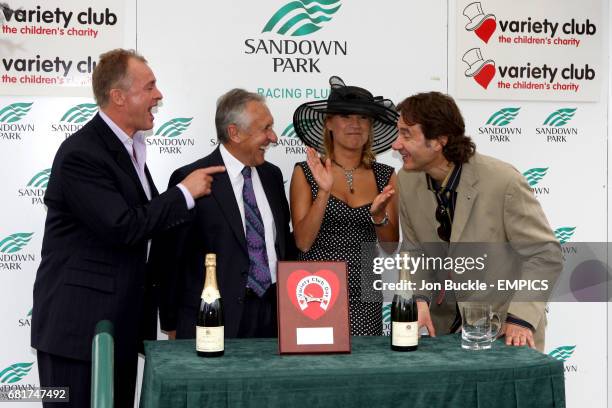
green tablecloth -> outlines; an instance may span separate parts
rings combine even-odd
[[[388,337],[352,337],[352,354],[279,356],[276,339],[226,339],[225,356],[218,358],[201,358],[196,355],[194,341],[190,340],[149,342],[145,344],[146,358],[141,403],[143,408],[240,407],[392,407],[527,408],[565,407],[565,396],[563,363],[531,349],[505,346],[502,341],[496,341],[492,350],[482,351],[465,351],[460,348],[460,337],[454,335],[421,339],[418,351],[405,353],[390,351]]]

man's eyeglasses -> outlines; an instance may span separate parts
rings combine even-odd
[[[440,224],[437,229],[437,233],[440,239],[446,242],[450,241],[452,227],[449,213],[447,209],[443,204],[439,204],[436,210],[435,215],[436,220]]]

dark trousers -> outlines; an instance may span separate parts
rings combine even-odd
[[[72,359],[58,356],[44,352],[38,351],[37,354],[39,377],[41,387],[68,387],[69,399],[69,403],[61,402],[47,402],[43,403],[43,408],[81,408],[90,406],[91,372],[91,362]]]
[[[43,408],[86,408],[91,406],[91,362],[71,359],[39,351],[37,353],[40,382],[41,387],[69,387],[69,403],[43,403]],[[134,406],[134,402],[137,368],[137,353],[131,359],[115,359],[114,378],[114,407],[119,408],[130,408]]]
[[[278,337],[277,320],[277,311],[276,284],[273,284],[265,293],[261,298],[250,289],[246,288],[245,303],[238,333],[238,337],[242,338],[247,337]]]

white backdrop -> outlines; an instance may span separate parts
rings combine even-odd
[[[262,32],[271,18],[289,0],[271,0],[261,3],[235,0],[215,3],[183,2],[180,7],[170,7],[167,2],[129,0],[121,11],[122,43],[110,45],[135,48],[147,58],[157,77],[164,99],[156,115],[155,127],[148,138],[148,163],[158,189],[164,190],[171,171],[210,153],[215,146],[214,111],[216,98],[234,86],[267,93],[280,143],[268,151],[268,160],[279,165],[288,182],[295,162],[304,159],[303,147],[288,128],[294,108],[308,100],[326,97],[329,75],[339,75],[348,84],[363,86],[396,102],[418,91],[437,90],[457,96],[457,70],[466,70],[456,49],[457,22],[464,23],[462,14],[466,1],[418,1],[414,2],[339,0],[326,7],[331,20],[319,24],[320,29],[302,36],[291,35],[300,25],[293,25],[284,35],[277,32],[294,14],[284,15],[270,31]],[[537,175],[533,187],[554,229],[566,228],[568,242],[607,242],[608,157],[606,115],[610,112],[609,23],[612,15],[607,1],[597,2],[601,34],[600,91],[597,102],[501,100],[459,100],[469,134],[473,136],[479,151],[506,160],[530,177]],[[5,177],[0,189],[3,205],[0,220],[0,241],[16,233],[33,234],[12,237],[9,241],[21,248],[10,255],[0,250],[3,266],[0,270],[0,305],[3,314],[0,365],[0,387],[38,385],[34,353],[29,346],[29,316],[32,300],[32,285],[39,260],[45,213],[40,197],[44,189],[44,179],[58,145],[79,124],[61,119],[74,106],[92,102],[91,97],[64,97],[32,95],[10,96],[0,81],[0,110],[13,103],[33,104],[18,123],[23,131],[4,130],[0,115],[0,167]],[[567,407],[605,407],[607,394],[607,309],[604,303],[557,303],[550,305],[546,352],[565,359]],[[567,108],[576,109],[564,129],[570,129],[566,141],[550,142],[539,130],[550,113]],[[317,47],[331,47],[331,54],[276,52],[262,48],[301,46],[303,51]],[[510,107],[513,119],[505,126],[485,125],[491,116]],[[0,32],[0,58],[10,51],[7,41],[15,38]],[[118,4],[109,0],[90,0],[87,4],[98,10]],[[389,151],[379,159],[398,168],[400,159]],[[550,11],[552,19],[573,1],[565,0]],[[52,9],[62,2],[45,1],[45,8]],[[171,126],[180,134],[172,137],[165,131]],[[493,9],[496,4],[483,1],[483,7]],[[525,2],[524,16],[530,15],[529,3]],[[301,65],[308,72],[290,72]],[[497,19],[504,19],[503,10],[498,10]],[[18,41],[35,41],[33,36]],[[40,405],[23,403],[19,407]]]

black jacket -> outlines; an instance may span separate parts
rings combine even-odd
[[[177,330],[177,337],[184,338],[194,337],[197,313],[204,282],[204,257],[207,252],[217,253],[217,279],[224,306],[225,328],[225,337],[236,337],[242,315],[249,261],[244,229],[233,189],[227,172],[214,174],[211,194],[196,200],[196,212],[194,221],[172,231],[167,238],[165,248],[173,248],[172,253],[166,255],[165,280],[162,290],[165,301],[160,309],[161,326],[166,330]],[[290,219],[289,206],[286,198],[282,174],[279,168],[265,161],[257,170],[273,215],[277,234],[275,245],[278,261],[295,259],[295,244],[289,227]],[[211,166],[224,165],[219,147],[208,156],[177,170],[172,174],[169,185],[173,186],[193,170]]]
[[[106,318],[115,325],[115,356],[119,358],[136,353],[143,328],[140,328],[143,314],[156,312],[143,310],[143,299],[146,285],[152,280],[145,272],[152,270],[151,263],[155,261],[155,235],[188,220],[190,216],[183,194],[176,186],[159,196],[147,168],[146,173],[152,192],[152,201],[148,200],[129,155],[124,146],[100,116],[96,115],[88,124],[62,143],[55,157],[45,197],[45,203],[48,208],[43,241],[41,262],[34,282],[31,345],[36,349],[61,356],[84,360],[91,359],[91,343],[96,322]],[[153,239],[149,263],[147,267],[147,239]],[[145,327],[147,333],[155,333],[155,327]]]

